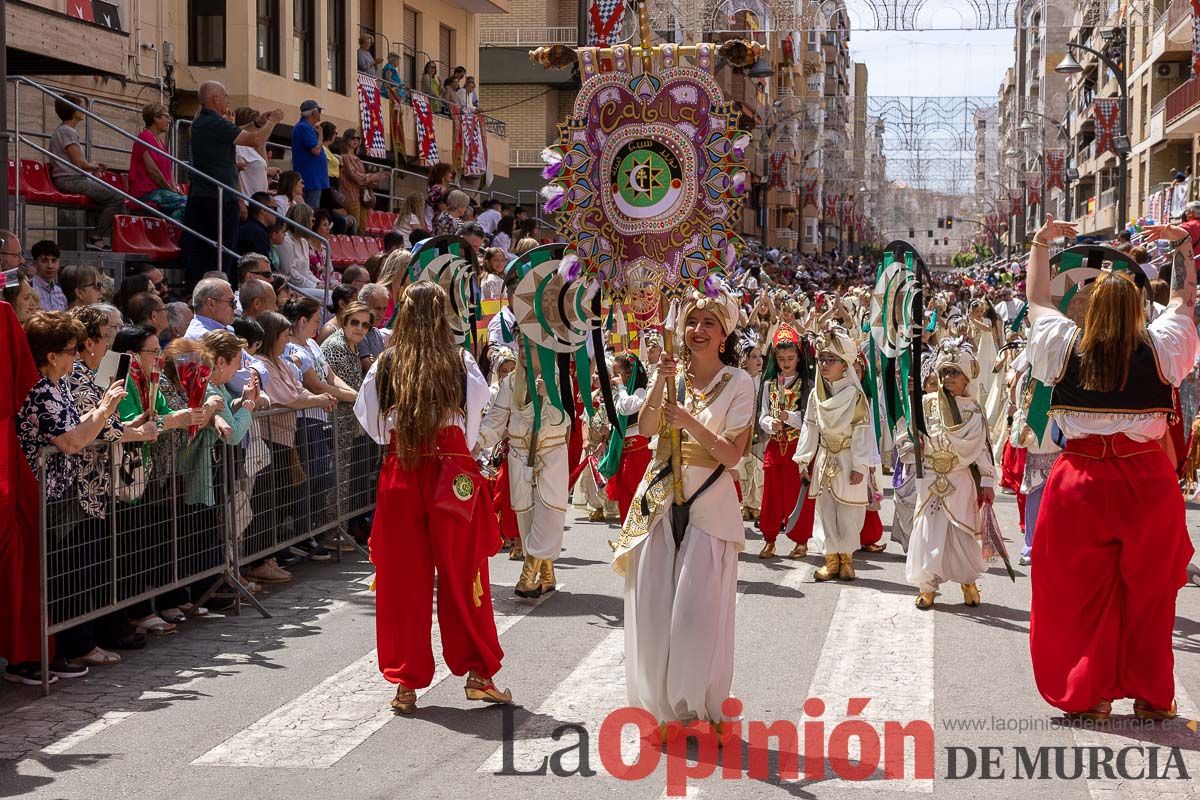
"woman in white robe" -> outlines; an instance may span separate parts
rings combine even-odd
[[[684,367],[677,372],[675,359],[665,354],[638,420],[641,434],[647,437],[663,429],[659,447],[625,521],[614,555],[614,570],[625,577],[625,662],[629,705],[649,710],[666,728],[666,722],[702,720],[721,725],[721,704],[730,694],[733,674],[734,622],[738,554],[744,547],[744,531],[733,475],[749,444],[755,412],[755,386],[748,374],[724,362],[734,360],[732,333],[739,317],[736,303],[723,288],[715,299],[696,293],[684,301],[679,317],[687,353]],[[681,543],[677,546],[671,530],[672,481],[669,471],[671,438],[666,432],[667,425],[680,429],[683,442],[683,489],[685,498],[694,500]],[[679,404],[665,403],[665,381],[685,384]],[[642,514],[643,497],[650,513]],[[709,488],[696,495],[715,476]]]

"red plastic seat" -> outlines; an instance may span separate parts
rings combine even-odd
[[[172,239],[171,229],[177,229],[177,226],[162,219],[150,217],[142,217],[141,222],[147,240],[158,252],[157,260],[177,260],[180,255],[180,248],[177,242]]]
[[[127,215],[116,215],[113,222],[112,245],[112,252],[139,254],[149,256],[157,260],[161,255],[159,251],[149,240],[145,229],[142,224],[145,218]]]
[[[373,238],[372,242],[374,249],[372,254],[380,252],[384,249],[384,241],[382,237],[377,238]]]
[[[335,267],[343,267],[348,266],[354,263],[353,249],[348,236],[341,234],[329,237],[331,251],[330,255]]]
[[[351,237],[353,246],[354,259],[353,263],[361,265],[365,264],[376,250],[372,246],[373,239],[362,236]]]
[[[381,233],[383,223],[382,218],[382,212],[375,210],[371,210],[368,215],[368,220],[365,233],[374,235]]]
[[[391,231],[395,226],[399,216],[399,213],[387,212],[380,212],[382,216],[383,224],[379,233],[381,236]]]
[[[109,170],[105,170],[95,174],[96,176],[106,183],[123,192],[128,193],[127,175],[123,173],[119,173]]]
[[[48,169],[42,162],[22,158],[20,165],[21,194],[29,203],[75,207],[86,207],[90,201],[84,195],[63,193],[54,186]]]

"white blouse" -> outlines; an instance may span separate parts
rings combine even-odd
[[[1178,387],[1192,370],[1200,343],[1196,328],[1187,315],[1169,309],[1147,326],[1163,377],[1174,387]],[[1069,412],[1057,412],[1053,415],[1066,439],[1123,433],[1138,442],[1160,439],[1166,431],[1166,413],[1130,414]],[[1027,350],[1032,367],[1032,376],[1047,385],[1054,385],[1062,373],[1078,328],[1071,320],[1057,312],[1039,318],[1031,326]]]
[[[770,385],[764,385],[759,408],[759,427],[765,434],[774,435],[771,422],[777,418],[771,413]],[[798,429],[803,427],[804,421],[804,412],[793,410],[787,413],[784,423],[786,426]],[[783,388],[788,389],[799,389],[799,375],[795,375],[789,380],[783,381]],[[772,381],[778,389],[780,382],[778,377]]]
[[[625,417],[639,412],[643,406],[646,398],[646,389],[638,388],[631,395],[623,384],[619,384],[614,401],[616,413]],[[637,424],[632,424],[627,427],[625,434],[626,439],[639,435]]]
[[[491,399],[491,391],[471,353],[463,350],[462,355],[467,374],[466,387],[466,415],[456,412],[446,421],[446,425],[455,425],[464,430],[467,448],[473,450],[476,442],[484,411]],[[366,433],[379,444],[388,444],[395,423],[392,415],[384,416],[379,406],[379,395],[375,382],[379,360],[372,364],[364,379],[354,406],[354,414]]]
[[[255,148],[239,144],[236,148],[236,158],[244,162],[245,166],[238,174],[238,187],[241,192],[248,196],[258,192],[269,192],[269,182],[267,172],[268,165],[264,157]]]
[[[312,271],[311,259],[312,247],[306,238],[294,235],[289,231],[285,236],[283,243],[278,247],[280,259],[280,270],[292,285],[302,288],[316,288],[321,285]]]

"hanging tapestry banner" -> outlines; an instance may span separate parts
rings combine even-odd
[[[1111,98],[1099,98],[1094,101],[1094,114],[1096,122],[1095,152],[1097,157],[1109,151],[1115,152],[1114,137],[1116,133],[1119,104],[1119,100]]]
[[[1047,189],[1065,189],[1065,148],[1051,148],[1046,151],[1045,164],[1045,181]]]
[[[372,157],[381,159],[386,158],[388,151],[385,128],[382,112],[381,96],[377,79],[358,72],[358,94],[362,132],[367,154]]]
[[[473,109],[458,106],[452,108],[455,125],[454,150],[454,163],[460,174],[469,178],[487,173],[488,162],[486,129],[483,116]]]
[[[588,11],[589,21],[588,42],[589,46],[608,47],[616,43],[616,37],[625,9],[624,0],[591,0]]]
[[[1041,195],[1042,177],[1039,172],[1026,173],[1026,207],[1040,206],[1041,202]]]
[[[417,147],[417,153],[421,165],[427,167],[434,166],[439,160],[439,155],[434,128],[433,114],[429,100],[426,96],[413,92],[411,101],[414,112],[414,129]]]

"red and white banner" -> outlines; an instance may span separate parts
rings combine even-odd
[[[588,35],[588,45],[598,47],[608,47],[617,43],[616,38],[625,10],[624,0],[590,0],[588,7],[589,28]]]
[[[787,162],[785,150],[778,148],[771,153],[769,166],[770,170],[769,188],[785,189],[786,184]]]
[[[1020,214],[1023,209],[1024,194],[1019,188],[1010,190],[1009,203],[1009,216]]]
[[[452,108],[455,125],[454,162],[460,175],[471,177],[486,174],[488,165],[487,140],[484,117],[473,109],[457,106]]]
[[[1051,148],[1046,151],[1045,162],[1045,184],[1047,189],[1065,189],[1065,148]]]
[[[839,196],[835,193],[829,193],[825,197],[823,217],[828,221],[832,221],[837,213],[839,201]]]
[[[435,135],[433,114],[429,98],[423,95],[412,92],[411,101],[414,112],[414,129],[417,146],[417,153],[421,165],[427,167],[434,166],[439,160],[439,153]]]
[[[1096,133],[1095,144],[1097,157],[1108,151],[1115,151],[1114,138],[1116,133],[1119,108],[1119,100],[1111,98],[1099,98],[1094,101],[1094,114],[1096,122]]]
[[[1041,198],[1042,176],[1039,172],[1026,173],[1026,205],[1029,207],[1041,205]]]
[[[819,178],[814,178],[802,181],[800,202],[800,206],[802,210],[810,204],[819,208]]]
[[[1200,0],[1190,0],[1192,12],[1192,49],[1191,72],[1193,76],[1200,75]]]
[[[358,94],[362,132],[367,154],[371,157],[381,159],[386,158],[388,151],[380,93],[377,79],[358,72]]]

